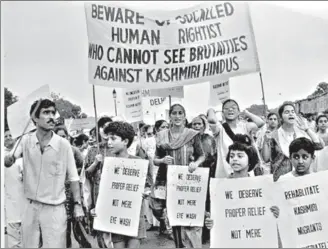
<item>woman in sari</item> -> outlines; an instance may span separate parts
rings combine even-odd
[[[154,160],[154,164],[159,166],[159,168],[155,183],[155,188],[158,186],[166,186],[167,180],[167,168],[170,165],[189,165],[189,172],[194,172],[205,160],[205,156],[202,147],[199,132],[185,127],[186,115],[184,107],[179,104],[175,104],[170,108],[169,115],[171,123],[170,129],[164,130],[158,133],[156,139],[156,156]],[[180,227],[176,226],[172,227],[174,240],[175,242],[176,248],[198,248],[202,247],[202,227]],[[152,201],[152,208],[156,213],[156,210],[162,211],[166,204],[165,200],[153,198]]]
[[[273,176],[273,180],[276,181],[278,180],[280,176],[292,171],[292,167],[291,162],[289,156],[289,146],[293,140],[297,139],[295,138],[305,137],[311,140],[315,145],[315,150],[321,150],[324,146],[323,142],[309,127],[308,123],[305,119],[300,117],[296,115],[294,103],[290,102],[285,102],[279,109],[279,115],[282,121],[282,126],[271,134],[267,133],[264,137],[264,143],[262,153],[263,158],[265,162],[271,162],[271,169],[270,171]]]
[[[204,132],[208,130],[208,127],[207,120],[203,115],[199,115],[192,120],[191,125],[192,129],[193,129],[200,132],[200,137],[204,153],[205,153],[205,160],[201,167],[209,168],[210,170],[209,178],[214,178],[215,176],[216,165],[217,155],[217,151],[216,142],[213,136],[210,135]],[[203,233],[202,237],[203,239],[203,243],[206,243],[210,238],[210,231],[204,225],[203,229]],[[210,194],[209,189],[210,181],[208,181],[208,186],[206,202],[206,211],[210,213]]]

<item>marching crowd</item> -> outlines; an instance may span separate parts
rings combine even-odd
[[[266,117],[259,117],[246,110],[242,113],[236,100],[228,99],[222,105],[223,122],[219,120],[213,108],[191,120],[186,119],[186,109],[180,104],[171,105],[169,112],[169,121],[157,120],[154,126],[141,123],[136,132],[131,124],[115,117],[100,117],[95,128],[86,134],[82,132],[72,137],[64,125],[56,122],[55,115],[57,111],[55,103],[47,98],[37,101],[31,106],[30,115],[37,129],[13,140],[8,127],[5,131],[5,196],[6,230],[9,247],[26,247],[31,248],[46,247],[71,248],[73,235],[81,248],[92,248],[89,237],[96,237],[99,247],[136,248],[140,246],[142,240],[147,238],[147,231],[155,229],[174,241],[176,248],[201,248],[204,243],[210,240],[210,231],[214,222],[211,218],[211,199],[208,189],[207,193],[203,227],[170,226],[167,211],[165,195],[167,180],[167,168],[171,165],[186,165],[191,173],[199,167],[206,167],[210,169],[209,178],[232,178],[253,177],[271,174],[274,182],[283,177],[298,177],[328,169],[321,161],[328,161],[328,117],[324,114],[320,114],[307,120],[302,114],[296,112],[293,102],[284,102],[276,113],[268,113]],[[101,178],[104,157],[139,158],[149,160],[149,165],[139,222],[138,235],[134,237],[94,230],[93,223]],[[275,205],[270,209],[275,217],[279,217],[279,208]],[[279,247],[283,247],[280,241]]]

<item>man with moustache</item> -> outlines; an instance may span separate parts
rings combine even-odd
[[[16,159],[23,157],[23,175],[24,193],[27,200],[26,207],[22,221],[23,248],[38,248],[41,238],[44,248],[66,248],[66,228],[67,216],[64,203],[66,199],[65,192],[65,180],[71,181],[71,187],[74,200],[74,218],[81,219],[84,215],[82,210],[79,183],[79,178],[70,144],[67,140],[62,138],[54,133],[56,108],[55,103],[47,98],[33,103],[30,110],[30,116],[36,127],[36,131],[23,136],[17,147],[16,151],[11,153],[5,157],[5,167],[11,167]]]

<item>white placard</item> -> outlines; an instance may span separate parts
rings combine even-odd
[[[104,162],[100,185],[99,194],[96,206],[96,212],[97,216],[94,221],[94,229],[101,231],[110,232],[134,237],[138,235],[138,231],[140,216],[142,201],[142,194],[144,191],[149,162],[147,160],[135,159],[114,158],[106,157]]]
[[[183,166],[169,165],[167,173],[167,209],[170,225],[175,226],[197,226],[202,227],[204,223],[205,205],[208,184],[209,170],[208,168],[198,168],[193,173],[189,173],[188,166]]]
[[[264,177],[251,177],[235,179],[225,179],[211,178],[210,183],[211,211],[211,217],[214,221],[214,225],[211,231],[211,248],[278,248],[277,222],[270,210],[273,204],[272,200],[273,194],[273,186],[272,177],[262,176]]]
[[[279,226],[279,230],[282,241],[283,248],[301,248],[305,247],[314,248],[328,248],[328,171],[322,171],[317,173],[313,173],[309,175],[300,177],[281,177],[276,184],[275,189],[277,204],[280,209]]]
[[[9,128],[11,132],[13,138],[17,138],[17,137],[21,136],[23,131],[30,119],[30,109],[33,103],[38,100],[42,98],[43,99],[48,98],[46,99],[51,99],[49,85],[44,85],[31,93],[23,99],[15,103],[8,107],[7,112],[7,119]],[[29,126],[26,131],[26,133],[36,128],[31,119]]]
[[[212,106],[216,106],[223,103],[225,101],[230,98],[230,91],[229,80],[224,81],[220,80],[219,82],[210,82],[210,94],[209,105]]]
[[[142,121],[143,119],[143,114],[142,99],[141,90],[135,89],[134,90],[130,89],[123,89],[122,94],[123,92],[123,100],[125,112],[125,120],[126,120],[131,123],[136,122]]]

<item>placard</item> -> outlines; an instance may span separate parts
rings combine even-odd
[[[125,112],[125,120],[126,120],[131,123],[134,122],[142,121],[143,119],[143,112],[142,103],[141,90],[135,89],[136,90],[127,89],[123,89],[122,94],[123,92],[123,100]]]
[[[220,81],[213,82],[215,81],[210,82],[210,92],[209,105],[212,106],[216,106],[223,103],[225,101],[230,98],[230,91],[229,80],[224,81],[220,80]]]
[[[208,168],[198,168],[193,173],[189,173],[188,166],[183,166],[169,165],[167,173],[167,209],[169,221],[171,226],[197,226],[201,227],[204,225],[205,205],[208,184],[209,170]]]
[[[280,234],[282,241],[283,248],[328,248],[328,181],[328,171],[322,171],[320,172],[311,174],[306,176],[296,177],[281,177],[275,185],[275,191],[276,195],[275,199],[280,209],[280,216],[278,221]]]
[[[22,135],[23,132],[30,119],[30,109],[33,103],[41,98],[44,99],[46,98],[51,100],[50,91],[49,85],[43,85],[43,86],[34,91],[24,98],[13,104],[8,107],[7,112],[7,119],[9,128],[11,132],[13,138],[16,138]],[[26,133],[36,128],[32,120],[31,120],[27,129]]]
[[[144,191],[149,162],[147,160],[135,159],[115,158],[105,157],[100,185],[99,194],[96,206],[96,212],[97,216],[94,220],[94,229],[101,231],[109,232],[134,237],[138,235],[138,231],[140,216],[142,201],[142,194]]]
[[[69,130],[74,131],[72,130],[76,130],[91,129],[95,127],[95,118],[93,117],[89,117],[87,118],[77,119],[73,119],[71,124],[70,125]]]
[[[260,71],[252,25],[247,2],[206,2],[189,8],[172,11],[136,11],[118,2],[102,3],[85,2],[85,6],[88,40],[88,68],[89,80],[91,84],[111,87],[152,89],[157,88],[166,88],[211,81],[223,76],[228,78]]]
[[[272,199],[273,195],[273,184],[272,177],[263,176],[261,177],[252,177],[233,179],[223,179],[211,178],[210,183],[211,211],[211,217],[214,221],[214,225],[211,231],[211,248],[278,248],[277,221],[270,209],[273,205]]]

